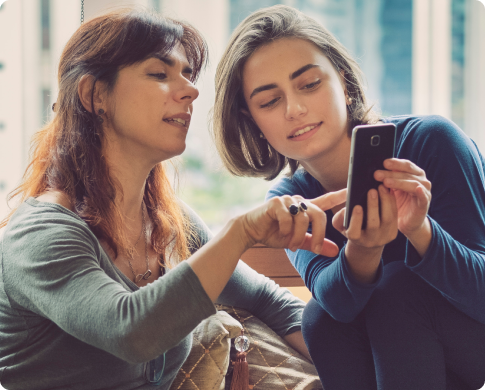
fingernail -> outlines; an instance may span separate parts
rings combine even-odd
[[[316,245],[314,252],[315,253],[320,254],[322,247],[322,246],[323,245],[320,244]]]
[[[371,198],[373,199],[377,199],[377,191],[372,190],[371,193]]]

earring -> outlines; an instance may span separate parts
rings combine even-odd
[[[348,96],[347,101],[348,105],[351,105],[353,101],[353,99],[352,98]]]
[[[263,133],[261,132],[260,131],[259,137],[262,139],[266,139]]]
[[[103,123],[104,121],[102,117],[100,116],[106,112],[102,109],[99,109],[98,112],[99,115],[97,116],[97,120],[99,123]]]

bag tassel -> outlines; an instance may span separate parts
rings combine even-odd
[[[236,360],[233,364],[233,373],[230,390],[249,390],[249,370],[248,363],[246,358],[247,354],[246,352],[249,348],[249,340],[244,334],[243,328],[241,331],[241,335],[236,338],[234,342],[235,347],[237,351]]]

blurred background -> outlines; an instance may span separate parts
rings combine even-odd
[[[179,171],[176,188],[181,198],[191,205],[214,231],[219,230],[228,219],[260,203],[271,183],[258,179],[230,177],[222,168],[209,132],[209,115],[214,99],[214,74],[219,59],[231,33],[238,23],[255,10],[280,3],[295,7],[321,22],[343,43],[358,60],[367,78],[368,95],[384,115],[412,114],[440,114],[454,121],[485,151],[485,27],[485,6],[477,0],[178,0],[84,0],[84,15],[86,19],[116,6],[139,5],[192,23],[207,39],[210,51],[210,64],[198,83],[201,94],[196,101],[185,153],[175,163]],[[57,65],[65,43],[80,24],[81,0],[8,0],[0,7],[0,219],[9,211],[6,195],[17,186],[28,162],[30,137],[53,115],[51,107],[57,96]]]

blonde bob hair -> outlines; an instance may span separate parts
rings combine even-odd
[[[266,140],[260,137],[260,130],[253,120],[242,111],[248,109],[243,95],[242,76],[244,66],[249,57],[259,48],[282,38],[294,38],[303,39],[316,45],[329,59],[337,71],[343,74],[348,96],[352,99],[352,103],[347,106],[349,135],[353,127],[360,124],[377,122],[377,116],[367,102],[364,92],[362,72],[356,62],[341,43],[319,23],[297,10],[288,6],[278,5],[257,11],[246,18],[234,31],[218,66],[215,79],[216,95],[213,113],[213,134],[218,151],[226,168],[234,175],[241,176],[263,177],[267,180],[272,180],[289,164],[291,175],[298,169],[299,162],[281,155]]]

